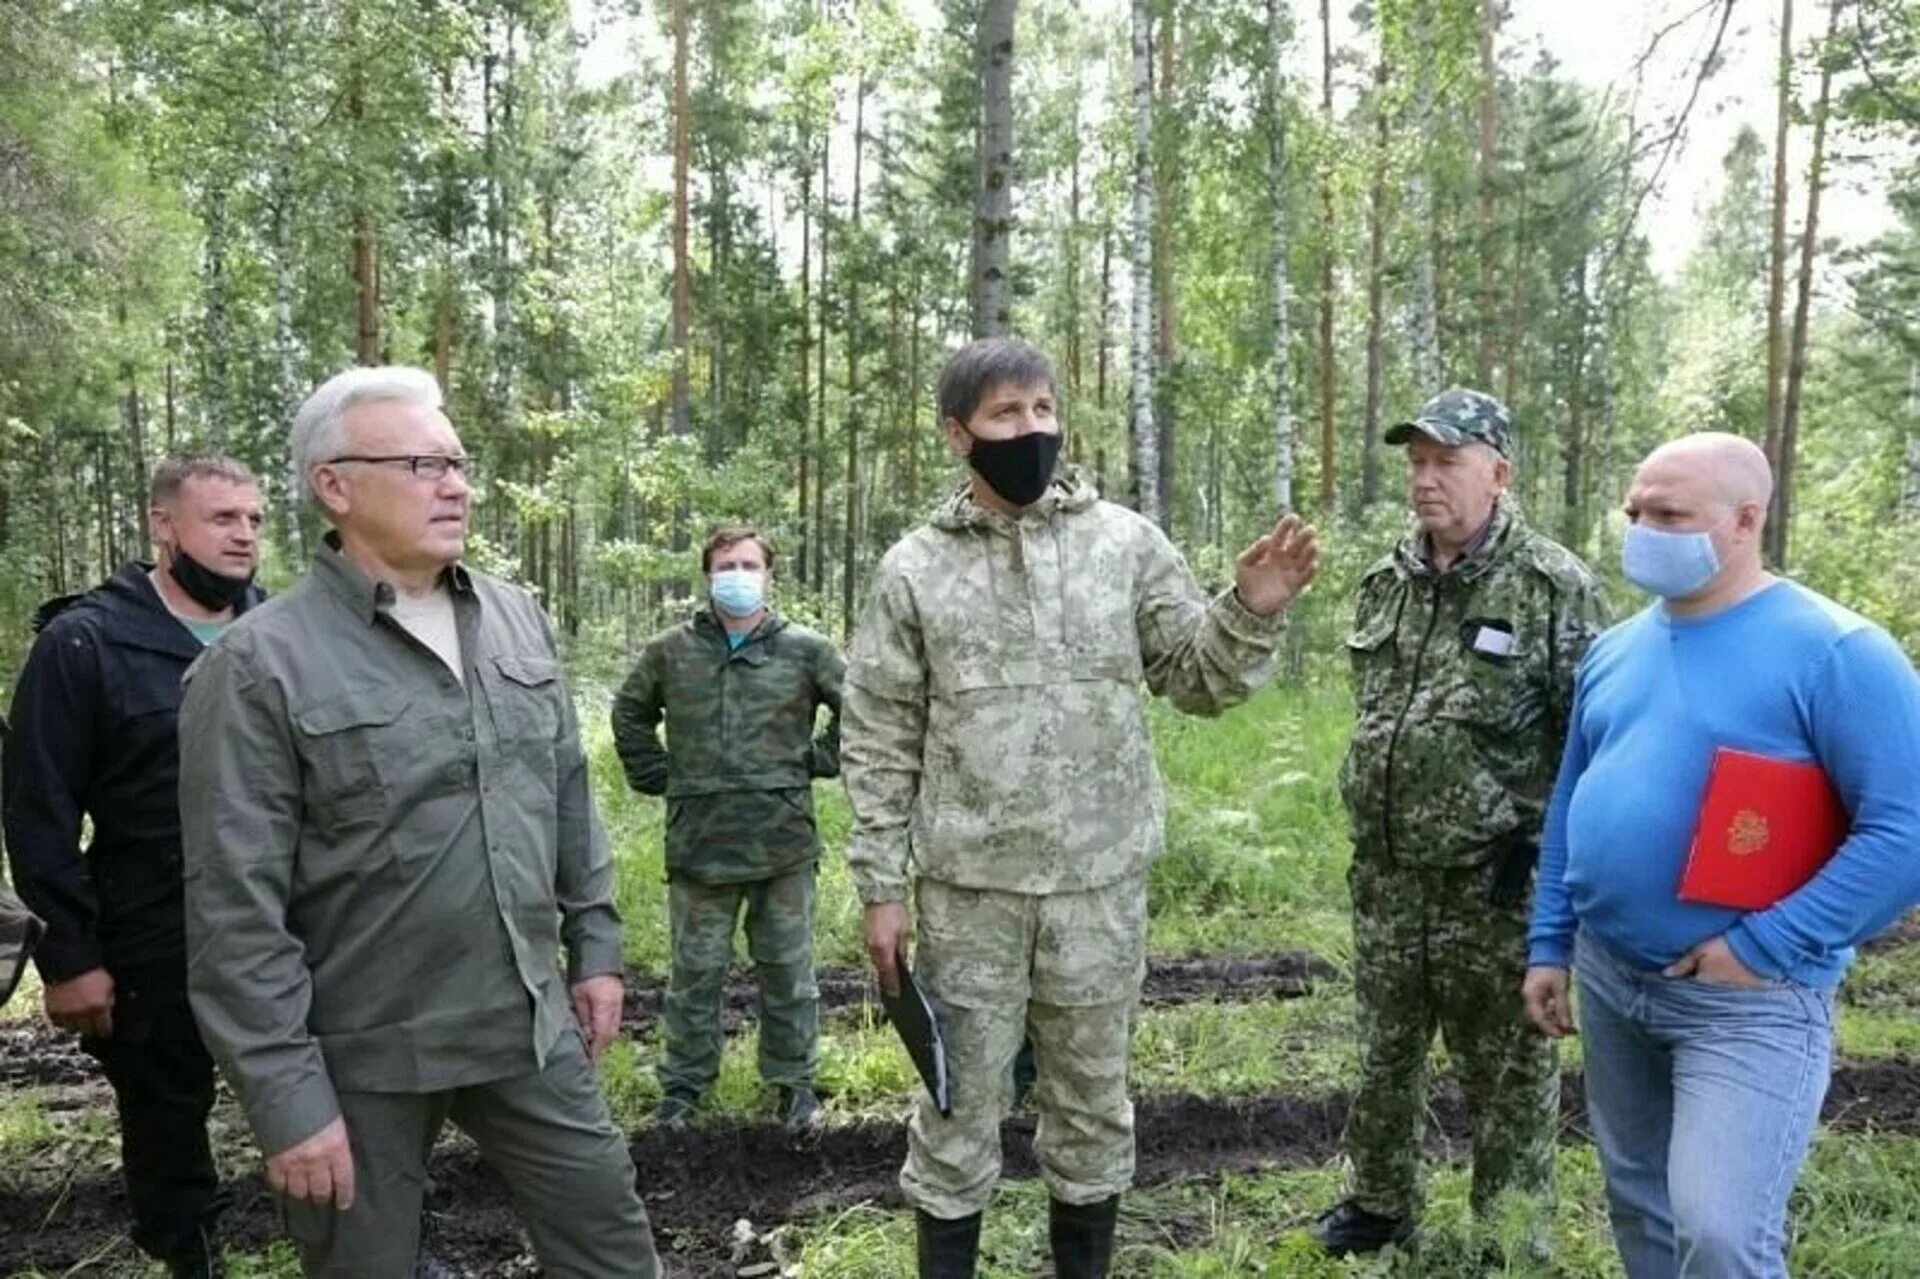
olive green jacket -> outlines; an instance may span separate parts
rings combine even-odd
[[[524,591],[475,572],[449,570],[464,677],[391,619],[392,587],[372,580],[329,544],[295,588],[243,616],[190,668],[181,716],[181,790],[190,994],[204,1035],[269,1155],[299,1142],[339,1114],[335,1091],[431,1092],[538,1071],[563,1034],[574,1033],[568,983],[621,969],[609,850],[595,814],[575,713],[542,611]]]
[[[810,779],[837,776],[839,769],[839,718],[845,663],[827,638],[771,613],[736,650],[710,609],[650,639],[613,703],[613,735],[629,784],[642,793],[666,796],[666,860],[669,874],[711,884],[745,882],[783,873],[816,860],[820,849],[812,803]],[[830,712],[825,728],[815,731],[820,706]],[[664,718],[665,743],[658,734]]]

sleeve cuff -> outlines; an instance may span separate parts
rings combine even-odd
[[[1530,942],[1528,961],[1529,967],[1544,967],[1570,969],[1572,946],[1569,940],[1561,938],[1542,938]]]
[[[52,934],[43,937],[34,955],[34,963],[45,983],[63,982],[103,967],[104,957],[97,944],[91,938],[57,940]]]
[[[269,1092],[247,1099],[248,1119],[261,1150],[268,1157],[279,1154],[313,1136],[341,1115],[336,1095],[324,1072],[310,1077],[287,1092]]]
[[[568,982],[572,984],[597,976],[620,973],[624,970],[617,926],[612,937],[596,935],[576,940],[568,944]]]
[[[862,904],[905,901],[907,896],[907,867],[909,852],[905,830],[901,830],[855,836],[848,847],[847,858],[851,879]]]
[[[1777,961],[1770,950],[1760,941],[1748,920],[1743,920],[1726,931],[1725,940],[1736,958],[1753,973],[1769,980],[1782,980],[1786,974],[1785,967]]]
[[[1269,640],[1285,632],[1292,602],[1269,615],[1258,614],[1248,609],[1239,596],[1236,587],[1229,587],[1215,600],[1214,608],[1223,626],[1233,635],[1258,640]]]

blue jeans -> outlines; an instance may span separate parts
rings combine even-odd
[[[1641,967],[1582,932],[1574,965],[1589,1114],[1606,1182],[1612,1228],[1629,1279],[1785,1279],[1785,1209],[1810,1143],[1829,1079],[1833,1031],[1833,993],[1785,981],[1750,990],[1668,977]]]

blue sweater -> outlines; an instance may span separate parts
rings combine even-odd
[[[1699,619],[1674,618],[1659,602],[1600,636],[1582,662],[1565,753],[1545,826],[1530,937],[1531,963],[1567,967],[1577,926],[1650,968],[1664,967],[1704,940],[1723,934],[1739,960],[1760,976],[1831,988],[1851,961],[1854,947],[1920,900],[1920,682],[1902,651],[1882,629],[1797,584],[1778,581],[1724,611]],[[1852,818],[1849,836],[1832,860],[1806,886],[1762,912],[1684,903],[1676,896],[1715,748],[1722,746],[1822,765]]]

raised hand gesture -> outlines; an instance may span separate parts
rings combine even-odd
[[[1318,567],[1317,531],[1294,514],[1287,514],[1280,519],[1271,532],[1255,540],[1237,559],[1236,589],[1241,602],[1249,611],[1261,615],[1272,615],[1286,608],[1314,577]]]

